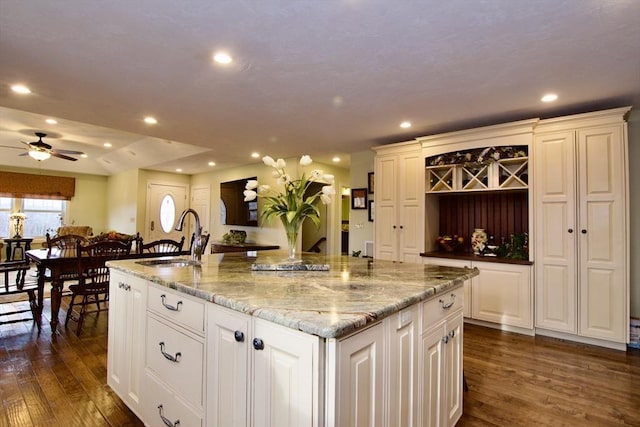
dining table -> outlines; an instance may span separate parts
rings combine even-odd
[[[41,318],[44,304],[44,291],[46,282],[50,280],[51,286],[51,316],[50,323],[52,334],[56,333],[59,322],[58,317],[62,299],[62,294],[65,280],[69,280],[77,277],[78,271],[78,258],[76,248],[44,248],[42,249],[34,249],[26,251],[26,256],[29,261],[35,264],[37,270],[38,294],[37,300],[39,321]],[[151,258],[164,256],[189,255],[190,251],[182,251],[178,254],[154,253],[131,253],[127,255],[118,256],[118,259]]]

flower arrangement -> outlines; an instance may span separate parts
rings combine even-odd
[[[248,180],[244,192],[244,201],[252,201],[259,197],[265,199],[260,215],[261,219],[270,223],[277,217],[281,220],[286,232],[289,249],[289,261],[298,261],[295,256],[295,246],[299,230],[305,219],[309,218],[316,226],[320,226],[320,215],[315,203],[319,199],[325,204],[330,204],[331,196],[335,194],[334,181],[334,176],[317,169],[312,171],[308,176],[303,172],[300,178],[295,179],[285,172],[286,162],[280,158],[276,160],[266,155],[263,159],[264,164],[273,168],[273,177],[277,179],[277,184],[283,187],[282,191],[277,191],[265,184],[259,184],[257,180]],[[320,190],[310,195],[305,194],[313,182],[327,183]],[[304,168],[312,163],[311,156],[303,155],[299,162]]]

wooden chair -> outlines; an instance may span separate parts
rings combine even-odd
[[[139,254],[148,253],[158,253],[175,254],[179,254],[182,250],[186,238],[182,236],[181,240],[177,241],[169,239],[162,239],[150,242],[146,244],[142,243],[142,240],[139,240],[137,246],[137,250]]]
[[[27,261],[10,261],[8,262],[0,263],[0,273],[4,273],[4,285],[0,287],[0,296],[22,294],[28,295],[30,309],[17,309],[13,311],[4,312],[0,313],[0,316],[8,316],[31,312],[33,318],[25,318],[21,317],[5,321],[0,321],[0,325],[33,320],[40,332],[41,328],[41,321],[36,292],[40,292],[36,281],[26,281],[27,273],[31,267]]]
[[[65,321],[66,328],[70,319],[77,322],[76,336],[80,335],[86,315],[92,313],[97,313],[108,310],[109,288],[109,270],[105,263],[110,260],[117,259],[131,253],[132,241],[125,242],[119,241],[103,241],[87,245],[77,244],[77,251],[78,267],[77,271],[78,283],[70,286],[71,298]]]
[[[85,245],[89,242],[87,238],[83,236],[74,234],[58,235],[51,237],[48,232],[46,235],[46,245],[48,249],[48,253],[51,254],[52,250],[56,249],[60,252],[60,256],[69,257],[77,257],[77,244]],[[62,282],[64,288],[64,282],[75,280],[78,280],[77,269],[74,268],[70,270],[62,272],[59,280]],[[45,280],[50,282],[51,278],[50,274],[46,270],[45,275]]]

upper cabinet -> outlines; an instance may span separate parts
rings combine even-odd
[[[376,189],[375,191],[376,217],[374,226],[375,258],[403,262],[421,263],[420,253],[424,250],[423,234],[424,200],[424,158],[421,151],[420,145],[414,142],[376,148],[377,154],[375,162]]]

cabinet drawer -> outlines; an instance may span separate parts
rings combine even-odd
[[[145,397],[143,405],[144,420],[145,426],[156,427],[164,427],[167,425],[192,426],[203,426],[203,418],[197,411],[191,408],[167,389],[165,386],[160,383],[151,375],[148,372],[145,376]]]
[[[148,302],[148,308],[163,317],[181,325],[203,334],[204,332],[204,301],[200,301],[192,299],[185,295],[166,288],[158,288],[152,285],[149,289]]]
[[[463,308],[464,304],[464,292],[463,287],[459,287],[452,290],[449,290],[423,303],[422,310],[422,331],[430,327],[437,322],[443,319],[449,314]]]
[[[178,393],[197,407],[203,407],[203,372],[204,346],[202,342],[187,335],[158,320],[154,317],[149,316],[147,325],[146,360],[146,367]],[[173,357],[177,360],[169,360]]]

